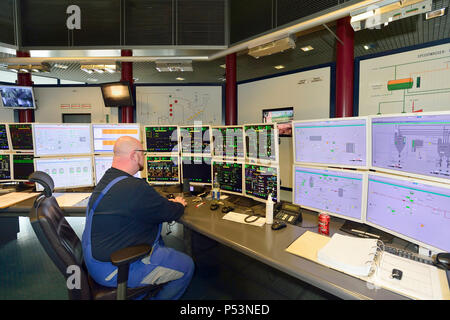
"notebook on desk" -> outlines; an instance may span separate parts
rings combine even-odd
[[[408,259],[399,257],[383,251],[378,246],[374,253],[373,243],[364,241],[370,240],[375,241],[376,247],[376,240],[372,239],[357,238],[349,236],[335,235],[331,238],[326,236],[307,231],[289,246],[286,251],[357,278],[372,284],[374,288],[381,287],[413,299],[435,300],[450,299],[450,292],[446,272],[431,265],[428,265]],[[401,281],[392,277],[392,269],[401,269],[403,273]]]

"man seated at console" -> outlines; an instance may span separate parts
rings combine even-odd
[[[123,136],[117,140],[114,146],[114,154],[112,167],[106,171],[93,192],[89,200],[85,229],[82,238],[83,252],[86,265],[89,273],[96,282],[104,286],[115,287],[117,283],[117,268],[110,261],[110,255],[115,251],[130,246],[142,244],[148,244],[152,246],[152,252],[147,256],[131,264],[129,271],[128,287],[137,287],[149,284],[156,284],[168,282],[154,299],[177,299],[181,297],[191,281],[194,269],[193,260],[185,254],[165,246],[161,236],[162,223],[178,220],[183,214],[187,202],[181,197],[167,199],[156,192],[145,180],[133,177],[138,171],[142,171],[144,166],[144,152],[141,142],[129,136]]]

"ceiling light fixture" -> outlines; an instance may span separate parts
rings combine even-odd
[[[248,54],[256,58],[271,55],[277,53],[282,52],[289,49],[294,49],[296,45],[295,40],[293,36],[289,36],[284,38],[267,43],[255,46],[256,47],[249,47]]]
[[[283,65],[278,65],[273,67],[278,70],[283,69],[286,67]]]
[[[185,80],[185,78],[179,77],[177,77],[176,80],[181,81]]]
[[[50,71],[50,65],[46,63],[41,63],[43,64],[31,65],[9,65],[7,68],[12,71],[20,73],[28,73],[32,72],[39,73],[44,72],[46,73]]]
[[[426,20],[427,20],[435,18],[442,16],[444,16],[446,13],[446,9],[445,7],[443,8],[429,12],[426,13]]]
[[[192,60],[157,60],[156,62],[155,60],[156,68],[159,72],[192,72],[193,70],[192,64]]]
[[[118,68],[117,68],[116,64],[95,64],[97,65],[89,64],[81,64],[80,69],[90,74],[95,72],[100,73],[102,73],[107,72],[112,73],[116,72]]]
[[[305,52],[307,52],[315,49],[311,46],[309,44],[308,46],[302,47],[301,50]]]

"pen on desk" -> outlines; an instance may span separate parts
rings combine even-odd
[[[204,202],[202,202],[198,204],[197,203],[196,208],[197,208],[206,203]]]

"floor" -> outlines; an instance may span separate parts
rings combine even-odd
[[[318,289],[278,271],[270,267],[196,233],[193,234],[193,252],[196,269],[192,282],[182,298],[184,300],[237,300],[241,299],[288,300],[298,299],[317,300],[332,300],[337,298]],[[20,225],[20,231],[16,240],[0,245],[0,300],[66,300],[68,297],[64,279],[45,252],[37,239],[27,217],[21,217],[19,221]],[[183,233],[183,226],[175,223],[171,228],[165,223],[163,231],[165,244],[184,252]],[[68,217],[68,221],[80,238],[84,228],[84,218]]]

